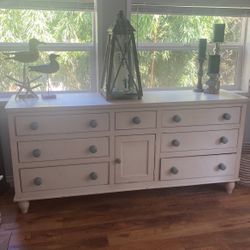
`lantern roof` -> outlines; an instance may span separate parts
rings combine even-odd
[[[112,30],[113,34],[120,35],[126,35],[135,31],[135,30],[131,24],[130,23],[128,19],[124,16],[124,12],[122,10],[118,13],[116,22]]]

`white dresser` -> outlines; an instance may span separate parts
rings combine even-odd
[[[206,95],[202,93],[195,93],[191,91],[165,91],[145,92],[142,100],[116,101],[108,102],[101,95],[92,93],[58,94],[55,100],[34,99],[30,100],[17,100],[13,97],[5,107],[8,114],[15,192],[15,199],[18,203],[23,213],[27,212],[31,200],[132,190],[203,184],[208,183],[225,183],[227,191],[231,193],[234,187],[234,183],[239,179],[239,167],[247,102],[247,98],[224,91],[219,95]]]

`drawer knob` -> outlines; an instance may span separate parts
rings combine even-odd
[[[117,164],[121,164],[121,159],[117,158],[116,160],[115,158],[115,163]]]
[[[42,178],[40,177],[36,177],[36,179],[35,177],[33,181],[34,185],[39,186],[43,185],[42,184]]]
[[[177,175],[179,171],[178,168],[174,167],[173,166],[170,170],[171,173],[175,175]]]
[[[36,130],[40,127],[39,126],[38,122],[32,122],[30,125],[30,129],[32,130]]]
[[[32,152],[33,157],[38,158],[41,156],[41,150],[39,149],[34,149]]]
[[[137,117],[133,117],[132,122],[137,125],[141,123],[141,121],[140,117],[136,116]]]
[[[91,180],[97,180],[98,178],[98,176],[96,172],[92,172],[92,174],[91,172],[89,176]]]
[[[227,167],[225,167],[227,166],[222,163],[221,162],[218,166],[218,169],[224,171],[225,171]]]
[[[96,120],[91,120],[89,123],[89,124],[91,128],[95,128],[99,125],[98,124]]]
[[[173,117],[173,121],[177,123],[181,122],[181,117],[178,115],[174,115]]]
[[[172,145],[175,147],[179,147],[180,145],[180,141],[179,141],[175,139],[175,140],[172,141]]]
[[[229,141],[227,137],[223,136],[220,138],[220,142],[223,144],[227,144],[228,142]]]
[[[226,120],[231,120],[231,115],[228,113],[224,113],[223,115],[223,119]]]
[[[89,148],[89,151],[94,154],[97,153],[97,147],[95,145],[91,145]]]

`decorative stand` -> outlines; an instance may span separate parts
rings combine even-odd
[[[196,92],[203,92],[202,80],[203,78],[203,65],[206,59],[207,41],[207,39],[199,39],[199,43],[198,58],[199,65],[198,72],[198,82],[196,88],[193,90]]]
[[[220,74],[208,73],[209,78],[207,82],[206,83],[207,87],[204,91],[204,93],[211,94],[219,94],[220,86]]]
[[[47,92],[42,94],[41,97],[42,95],[42,99],[56,99],[56,94],[50,92],[50,88],[51,80],[48,74],[47,75]]]
[[[213,41],[215,44],[214,55],[210,55],[209,57],[208,66],[208,74],[209,78],[207,82],[206,83],[206,88],[203,93],[212,94],[219,94],[220,86],[220,63],[221,59],[220,52],[220,45],[223,41],[224,43],[225,24],[215,24],[214,27],[214,36]]]
[[[50,86],[51,84],[49,74],[51,74],[55,73],[59,70],[60,66],[56,59],[56,58],[60,56],[55,54],[50,54],[49,57],[49,63],[43,64],[41,65],[29,66],[30,71],[46,74],[47,76],[47,93],[42,94],[42,98],[45,99],[55,99],[56,97],[56,95],[55,94],[50,92]]]
[[[43,76],[39,76],[31,80],[28,78],[27,73],[27,68],[25,63],[23,66],[23,73],[22,80],[18,80],[10,76],[5,76],[11,80],[15,81],[17,86],[19,87],[19,89],[16,95],[16,99],[19,98],[19,99],[34,98],[38,98],[38,96],[32,90],[40,86],[40,84],[36,85],[32,87],[31,84],[33,82],[34,82],[42,77]]]
[[[26,64],[28,63],[32,63],[38,60],[39,56],[39,52],[38,47],[41,44],[45,44],[44,42],[40,42],[40,41],[34,38],[31,38],[28,43],[29,49],[25,51],[18,51],[3,53],[6,57],[5,60],[13,60],[20,63],[23,63],[23,76],[22,74],[23,79],[21,80],[16,79],[10,76],[5,76],[11,80],[15,81],[17,86],[19,87],[19,89],[16,95],[16,98],[22,99],[31,98],[38,98],[38,96],[32,90],[40,86],[40,84],[39,84],[35,86],[31,87],[31,83],[39,79],[41,76],[35,78],[31,80],[28,78]]]
[[[196,88],[193,90],[196,92],[203,92],[204,90],[203,91],[202,81],[204,72],[203,71],[203,67],[205,60],[205,58],[199,58],[198,62],[199,60],[198,76],[198,82]]]

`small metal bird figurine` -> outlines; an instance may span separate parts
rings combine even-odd
[[[4,59],[7,60],[13,60],[24,63],[30,63],[34,62],[39,58],[39,54],[38,47],[40,44],[46,44],[43,42],[41,42],[34,38],[33,38],[29,40],[29,50],[27,51],[12,52],[4,53],[4,55],[8,56]]]
[[[56,60],[57,56],[58,57],[60,56],[55,54],[50,54],[49,57],[50,62],[47,64],[31,66],[28,67],[30,71],[33,71],[46,74],[51,74],[57,72],[59,69],[59,64]]]
[[[32,71],[47,74],[47,93],[43,94],[42,93],[42,98],[45,99],[52,99],[56,98],[56,95],[51,93],[50,92],[50,84],[51,80],[50,79],[49,74],[52,74],[58,71],[60,67],[59,64],[56,59],[56,58],[60,56],[55,54],[50,54],[49,57],[50,62],[47,64],[33,66],[29,66],[29,70]]]

